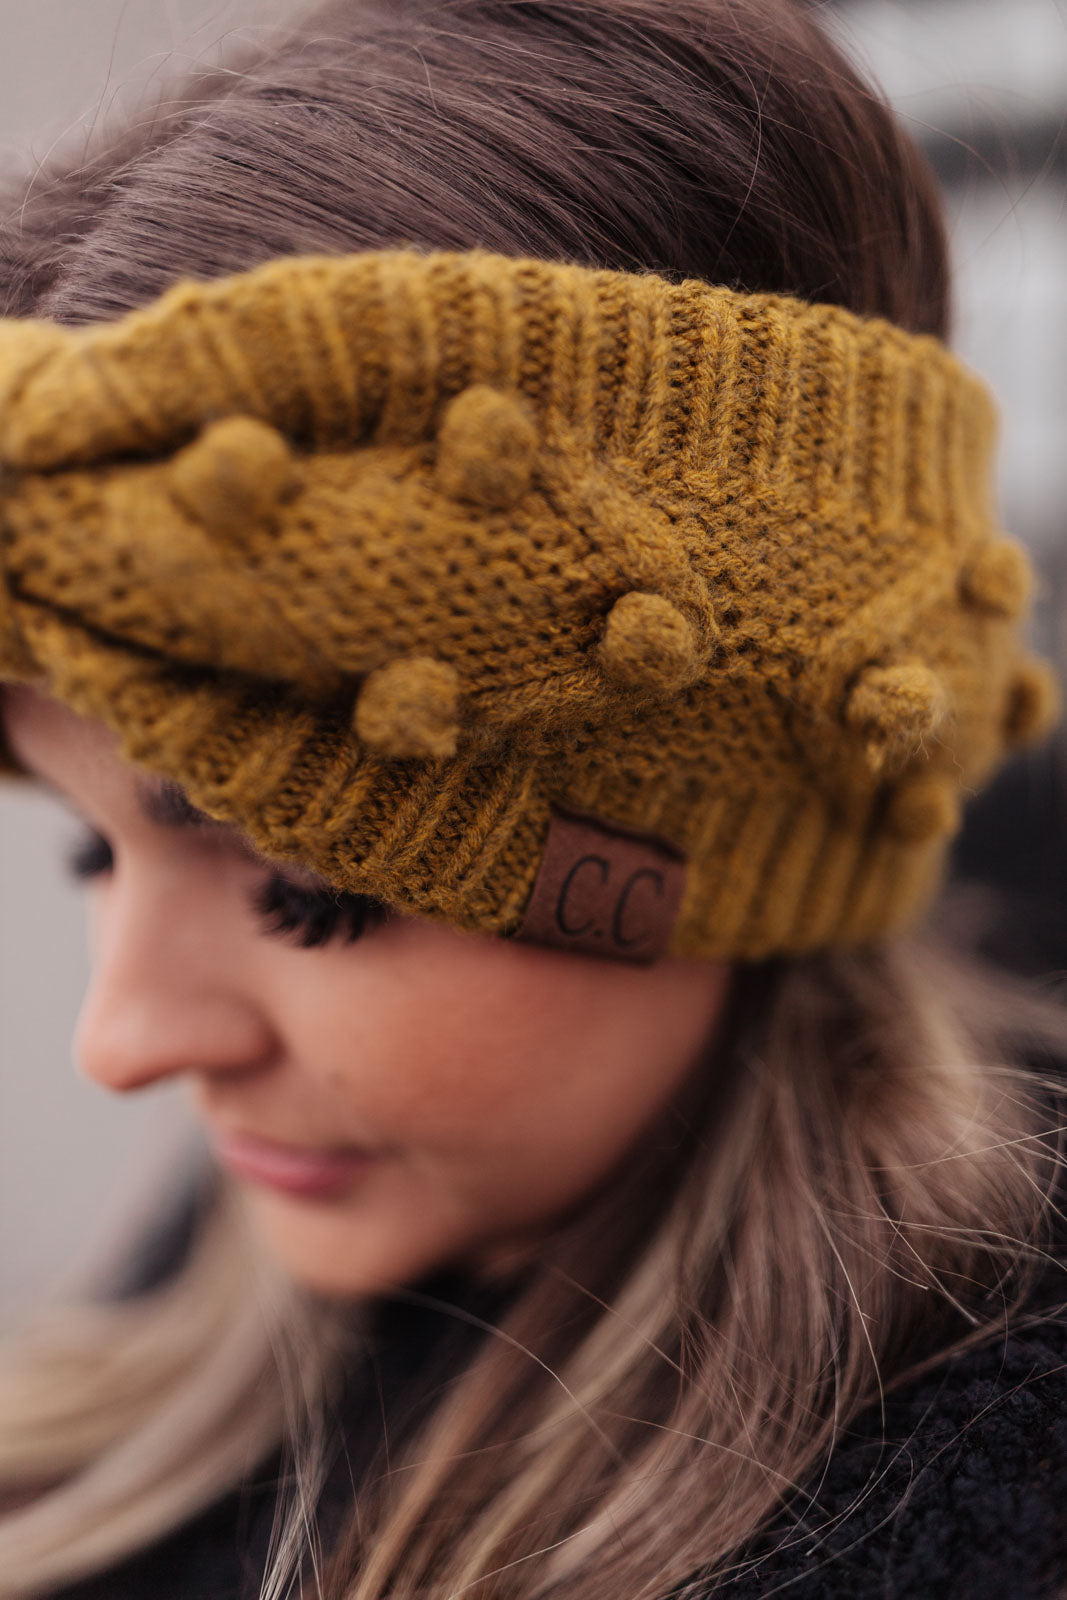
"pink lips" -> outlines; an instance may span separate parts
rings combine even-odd
[[[323,1197],[337,1194],[348,1188],[373,1159],[368,1153],[359,1150],[331,1148],[323,1149],[289,1145],[238,1132],[215,1131],[212,1136],[214,1149],[220,1161],[235,1174],[287,1193],[308,1197]]]

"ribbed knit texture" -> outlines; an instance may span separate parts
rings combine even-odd
[[[1024,552],[999,531],[991,484],[998,415],[988,388],[938,341],[833,307],[702,284],[472,252],[396,251],[282,260],[212,284],[183,284],[119,322],[71,330],[33,321],[0,321],[0,678],[28,680],[117,730],[125,759],[180,782],[200,808],[243,829],[268,856],[304,862],[340,886],[461,928],[506,935],[521,926],[557,805],[661,838],[686,861],[685,891],[667,948],[670,955],[751,958],[866,940],[905,927],[935,893],[963,796],[982,785],[1012,748],[1048,728],[1057,700],[1051,673],[1019,644],[1031,577]]]

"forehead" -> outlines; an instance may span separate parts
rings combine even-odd
[[[81,716],[39,686],[20,682],[0,684],[0,722],[12,753],[36,775],[41,764],[46,768],[55,760],[84,761],[94,754],[99,758],[116,751],[118,739],[103,723]]]
[[[0,684],[0,723],[13,755],[39,783],[63,797],[72,800],[71,786],[80,772],[99,774],[105,764],[113,771],[118,760],[118,736],[102,722],[84,718],[41,689],[22,683]],[[167,827],[225,827],[191,803],[182,786],[173,780],[142,773],[121,763],[124,773],[131,781],[139,809],[150,822]]]

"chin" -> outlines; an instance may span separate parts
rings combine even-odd
[[[435,1270],[457,1263],[468,1251],[467,1241],[426,1225],[431,1219],[423,1218],[421,1230],[387,1218],[356,1216],[342,1207],[247,1190],[244,1197],[249,1221],[262,1249],[295,1284],[324,1299],[354,1300],[387,1292],[413,1283]]]

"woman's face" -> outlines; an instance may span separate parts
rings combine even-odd
[[[661,1123],[703,1052],[724,1001],[729,968],[721,964],[665,958],[645,968],[460,931],[394,911],[353,941],[302,949],[294,934],[273,932],[250,898],[278,871],[300,885],[322,884],[311,874],[261,857],[233,827],[145,813],[163,782],[122,762],[107,725],[82,718],[39,690],[21,684],[0,689],[0,714],[16,758],[65,798],[94,836],[88,904],[92,974],[74,1038],[74,1061],[87,1078],[124,1093],[180,1075],[222,1164],[234,1174],[261,1240],[295,1279],[330,1296],[371,1292],[450,1264],[491,1267],[530,1245]]]

